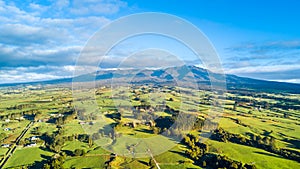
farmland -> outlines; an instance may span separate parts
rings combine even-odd
[[[75,100],[71,88],[66,86],[29,86],[3,87],[0,91],[0,122],[1,126],[0,137],[2,147],[0,148],[1,164],[3,168],[142,168],[218,168],[221,163],[230,168],[300,168],[300,154],[300,108],[300,95],[296,94],[285,93],[229,90],[223,93],[206,90],[197,90],[172,86],[140,85],[134,85],[129,88],[123,87],[113,88],[106,86],[78,91]],[[87,95],[92,92],[94,97]]]

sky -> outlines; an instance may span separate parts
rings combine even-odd
[[[300,1],[294,0],[263,1],[253,0],[189,0],[185,1],[175,0],[170,1],[164,0],[46,0],[0,0],[0,83],[9,83],[37,81],[68,77],[72,77],[77,59],[89,39],[100,29],[119,18],[132,14],[146,12],[161,12],[177,16],[193,24],[204,33],[214,46],[218,54],[225,73],[260,79],[289,82],[300,83]],[[174,65],[174,60],[183,60],[191,64],[199,64],[199,61],[195,60],[193,54],[179,44],[165,37],[147,35],[143,37],[132,37],[114,47],[100,66],[104,68],[113,68],[122,63],[138,63],[137,51],[139,56],[146,55],[145,63],[149,63],[167,55],[176,56],[164,61]],[[141,50],[151,48],[158,48],[167,50],[145,51]],[[158,56],[149,57],[151,53]],[[143,67],[142,61],[138,66]],[[165,52],[172,48],[172,52]],[[88,68],[88,64],[82,66]]]

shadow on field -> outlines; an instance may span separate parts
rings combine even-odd
[[[254,153],[264,155],[271,156],[272,157],[283,158],[283,157],[269,153],[267,153],[255,151]]]
[[[135,131],[137,131],[145,133],[153,134],[153,131],[152,130],[144,129],[135,129]]]
[[[273,126],[284,129],[291,130],[295,130],[295,129],[287,127],[285,127],[280,125],[274,124],[270,124]]]
[[[271,136],[269,135],[273,133],[272,129],[271,131],[263,130],[264,133],[261,135],[266,136]]]
[[[44,164],[46,164],[48,161],[49,160],[51,159],[51,156],[48,156],[41,154],[41,157],[44,159],[41,161],[36,161],[32,164],[34,165],[29,166],[28,169],[39,169],[43,168]]]
[[[172,150],[170,150],[170,152],[178,154],[184,157],[188,158],[188,156],[183,152],[176,151]]]
[[[71,156],[75,155],[74,154],[72,151],[68,150],[61,150],[67,154],[65,155]]]
[[[290,136],[287,136],[287,135],[280,132],[277,133],[282,137],[284,137],[283,141],[290,144],[287,146],[290,148],[295,148],[300,149],[300,140],[298,138]],[[288,137],[290,138],[287,138]]]
[[[46,160],[50,160],[51,158],[51,156],[48,156],[41,154],[41,157]]]
[[[147,162],[140,160],[137,161],[147,166],[149,165]]]
[[[39,147],[40,150],[41,148],[41,150],[50,152],[52,151],[48,148],[44,147]]]
[[[291,144],[287,147],[291,148],[295,148],[300,149],[300,140],[292,139],[284,138],[286,139],[282,140],[288,143],[289,143]]]

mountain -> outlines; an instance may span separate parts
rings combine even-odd
[[[158,84],[179,83],[183,86],[190,86],[192,82],[196,82],[201,88],[205,89],[209,89],[212,81],[216,84],[222,82],[222,78],[226,80],[226,85],[228,90],[248,90],[264,92],[279,92],[296,93],[300,93],[300,84],[289,83],[260,80],[249,78],[241,77],[234,75],[226,74],[224,77],[223,75],[211,72],[205,69],[194,66],[181,66],[177,67],[173,67],[157,69],[147,69],[143,70],[131,69],[126,69],[102,70],[88,75],[84,75],[76,77],[76,81],[84,82],[88,82],[96,79],[97,83],[104,84],[104,83],[109,84],[113,83],[120,84],[124,83],[137,84]],[[61,79],[38,82],[7,84],[0,84],[0,86],[8,86],[31,85],[44,85],[65,84],[69,84],[75,79],[69,78]]]

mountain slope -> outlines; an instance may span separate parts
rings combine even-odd
[[[96,74],[92,74],[85,76],[81,76],[77,77],[77,80],[85,82],[86,81],[90,81],[94,79],[100,83],[112,83],[110,82],[120,83],[124,82],[125,83],[137,84],[150,83],[156,84],[171,83],[179,83],[183,85],[189,86],[192,82],[198,83],[200,87],[202,87],[206,89],[210,87],[211,81],[216,82],[220,81],[225,78],[227,89],[232,90],[249,90],[271,92],[281,92],[296,93],[300,93],[300,84],[289,83],[260,80],[236,76],[237,75],[226,75],[224,77],[220,74],[213,73],[205,69],[194,66],[183,66],[179,67],[173,67],[162,69],[158,69],[152,70],[148,69],[142,70],[129,69],[123,70],[105,70],[96,72]],[[18,84],[0,84],[0,86],[32,85],[59,84],[69,84],[74,80],[71,78],[64,78],[66,79],[51,80],[47,81],[26,83]]]

